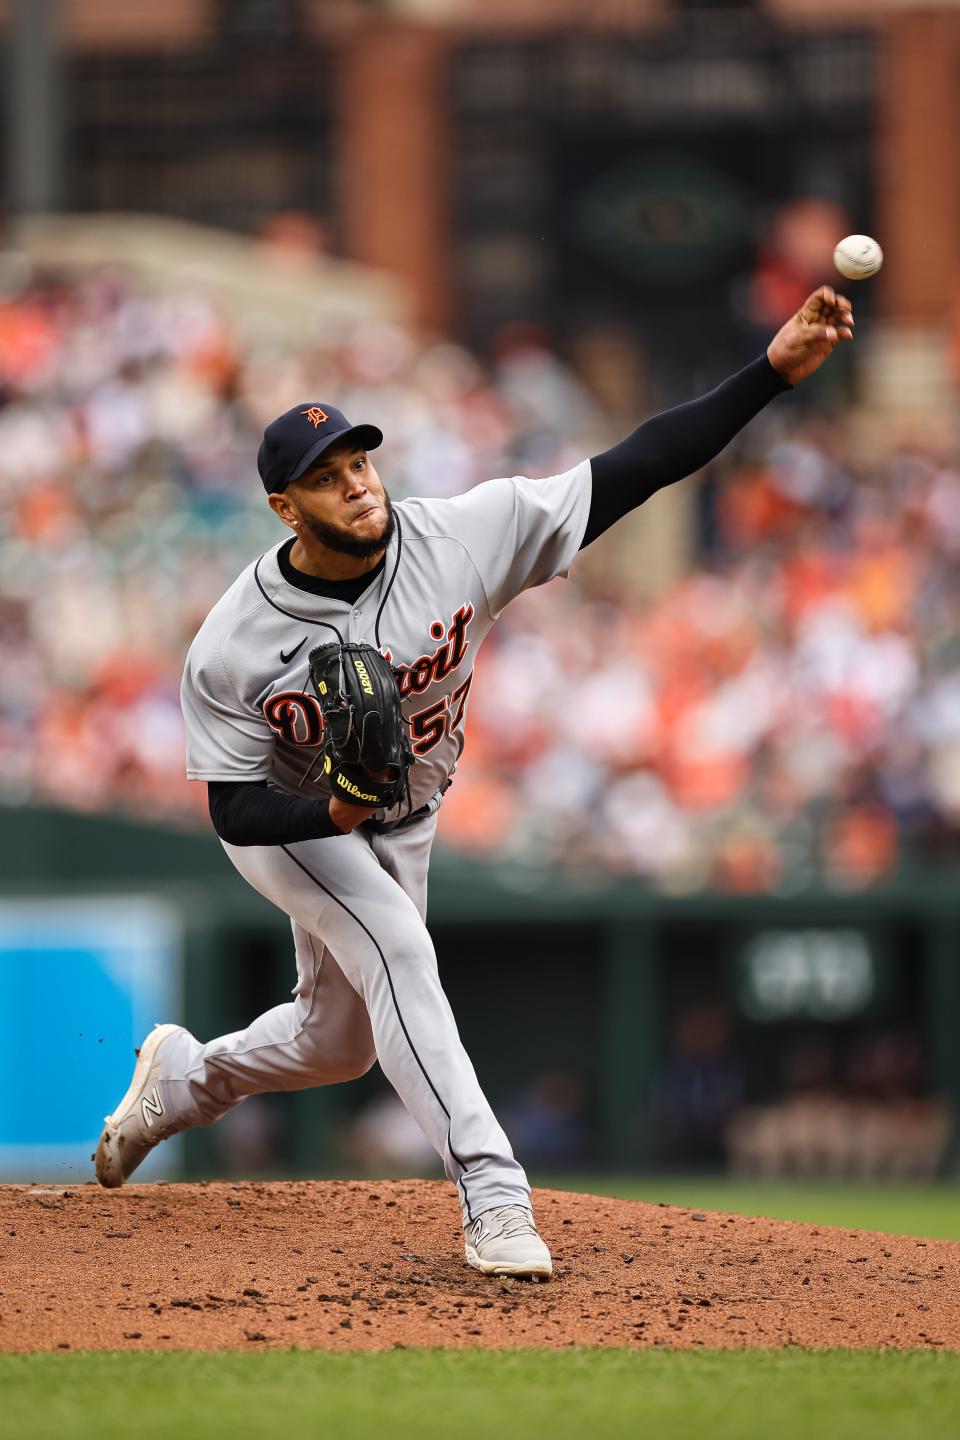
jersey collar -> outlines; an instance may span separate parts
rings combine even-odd
[[[314,592],[289,583],[280,568],[279,553],[289,541],[283,540],[261,556],[253,567],[254,579],[265,601],[281,613],[309,624],[323,623],[321,611],[328,615],[333,608],[338,612],[352,609],[374,596],[380,596],[375,627],[378,633],[381,619],[399,567],[402,550],[402,521],[397,513],[394,533],[387,547],[383,565],[371,573],[370,583],[353,602]]]

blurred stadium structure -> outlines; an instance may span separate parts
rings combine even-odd
[[[603,447],[655,409],[695,393],[753,355],[811,287],[829,278],[832,244],[851,229],[876,232],[888,256],[879,280],[857,290],[858,344],[801,393],[772,407],[699,481],[662,495],[584,554],[571,583],[527,596],[500,621],[478,665],[464,762],[444,807],[434,904],[440,953],[483,960],[491,929],[470,940],[454,922],[468,864],[501,936],[517,922],[512,893],[567,894],[583,929],[560,965],[573,997],[585,961],[605,957],[595,1040],[585,1040],[558,1000],[556,1044],[515,1075],[486,1062],[531,1163],[730,1163],[758,1171],[931,1174],[946,1165],[960,1079],[949,1030],[960,1018],[954,873],[960,841],[960,429],[960,5],[793,0],[747,5],[598,0],[587,17],[563,2],[174,0],[150,8],[106,0],[9,0],[0,10],[8,80],[0,292],[0,829],[7,895],[111,890],[110,869],[60,863],[55,836],[144,856],[115,882],[154,894],[144,829],[97,830],[104,813],[159,827],[189,889],[202,832],[212,855],[204,792],[184,780],[178,686],[184,651],[209,606],[250,558],[279,537],[252,465],[263,424],[299,397],[320,394],[387,433],[381,470],[393,494],[457,492],[498,473],[551,473]],[[273,1134],[258,1101],[230,1121],[243,1165],[263,1169],[290,1151],[292,1122]],[[395,1130],[378,1091],[360,1085],[346,1105],[374,1105],[340,1153],[349,1166]],[[523,935],[532,990],[560,983],[551,965],[548,902]],[[253,1013],[265,984],[250,940],[235,984]],[[220,1029],[213,978],[203,996],[191,979],[186,1004]],[[259,911],[252,932],[280,957],[284,935]],[[605,895],[615,895],[619,928],[599,924]],[[210,880],[210,911],[220,922],[231,906]],[[177,905],[173,857],[161,883]]]

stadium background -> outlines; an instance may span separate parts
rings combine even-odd
[[[102,0],[0,5],[7,110],[0,272],[0,1163],[7,1178],[81,1178],[99,1120],[147,1023],[181,1017],[202,1035],[227,1031],[287,994],[292,972],[286,923],[236,878],[211,834],[202,789],[184,782],[177,687],[185,649],[210,603],[276,533],[252,463],[263,423],[303,394],[325,397],[387,432],[381,470],[392,493],[453,493],[498,473],[549,473],[599,449],[658,408],[698,393],[753,356],[811,287],[831,278],[832,244],[851,230],[877,233],[888,255],[879,280],[855,289],[858,343],[799,393],[773,406],[700,478],[659,497],[581,557],[573,577],[513,605],[480,657],[463,764],[444,807],[430,905],[443,978],[477,1069],[534,1174],[705,1170],[748,1175],[922,1179],[956,1175],[960,910],[955,880],[960,786],[958,335],[959,13],[954,5],[595,3],[588,19],[559,3],[320,4],[302,0],[172,0],[151,9]],[[377,1073],[345,1088],[249,1101],[218,1128],[187,1137],[152,1173],[240,1175],[435,1173]],[[67,1093],[48,1065],[53,1050],[72,1076]]]

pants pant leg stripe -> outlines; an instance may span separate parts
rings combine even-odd
[[[375,937],[359,916],[313,874],[285,845],[279,846],[300,870],[351,917],[368,937],[375,948],[387,978],[391,998],[401,1029],[419,1068],[429,1088],[448,1121],[448,1147],[455,1162],[461,1166],[462,1174],[458,1181],[462,1193],[468,1220],[471,1224],[473,1219],[465,1184],[467,1166],[453,1149],[450,1133],[451,1116],[426,1069],[407,1029],[397,998],[391,973],[383,951]]]

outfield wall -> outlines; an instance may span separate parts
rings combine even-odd
[[[631,1170],[662,1162],[650,1127],[651,1101],[685,1012],[713,1001],[734,1016],[739,1044],[749,1054],[754,1099],[777,1095],[779,1060],[790,1037],[805,1031],[855,1036],[869,1029],[909,1030],[920,1039],[931,1085],[960,1111],[960,897],[947,878],[929,873],[884,889],[848,894],[813,891],[792,897],[657,896],[633,880],[607,882],[500,868],[438,850],[431,875],[430,925],[451,1004],[485,1087],[497,1106],[515,1105],[536,1076],[573,1076],[582,1094],[582,1122],[590,1137],[589,1165]],[[254,892],[233,871],[213,836],[63,812],[0,808],[0,1169],[8,1129],[21,1107],[15,1096],[44,1085],[53,1060],[75,1078],[76,1104],[96,1130],[101,1115],[84,1099],[83,1077],[107,1089],[129,1071],[129,1046],[139,1041],[145,1020],[181,1019],[202,1037],[240,1028],[257,1013],[289,996],[293,972],[287,919]],[[345,1116],[376,1080],[284,1098],[278,1152],[284,1164],[303,1173],[321,1173],[337,1163],[330,1146]],[[185,1168],[195,1175],[217,1169],[217,1156],[208,1131],[187,1136]],[[56,1104],[43,1108],[52,1117],[41,1138],[49,1147],[68,1123]],[[90,1138],[82,1131],[58,1136],[75,1158]],[[48,1162],[38,1150],[37,1175]]]

